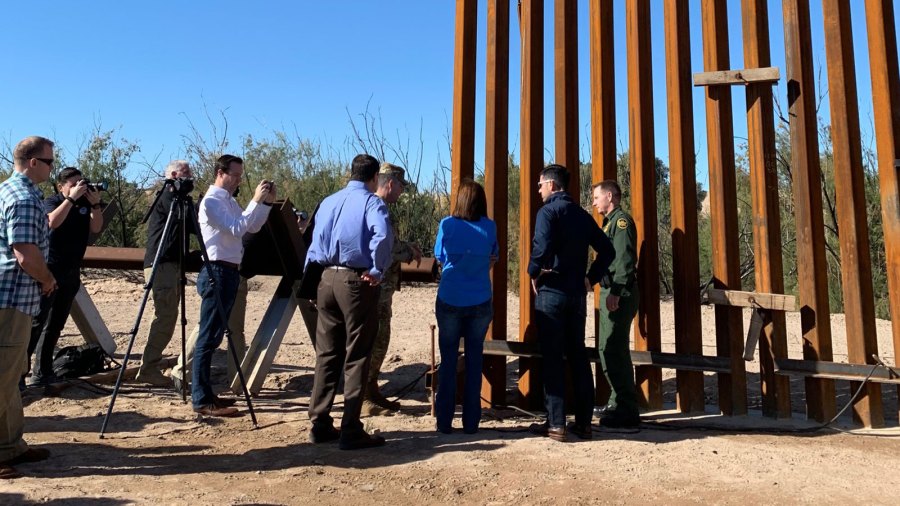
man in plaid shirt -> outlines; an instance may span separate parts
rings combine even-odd
[[[49,246],[49,223],[42,205],[42,196],[36,185],[49,179],[53,164],[53,143],[46,138],[33,136],[19,142],[14,151],[14,173],[0,185],[0,480],[21,476],[13,466],[17,464],[41,461],[49,457],[49,451],[41,448],[29,448],[23,439],[24,416],[18,383],[26,367],[26,355],[33,315],[38,314],[41,295],[50,295],[56,288],[56,282],[46,263]]]

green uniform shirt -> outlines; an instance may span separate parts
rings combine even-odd
[[[617,207],[604,218],[603,229],[613,244],[615,252],[615,257],[609,268],[609,288],[611,294],[619,296],[629,296],[633,291],[633,285],[636,278],[637,246],[637,233],[635,224],[631,216],[623,211],[621,207]]]
[[[390,291],[391,292],[395,291],[399,288],[400,268],[400,262],[410,262],[413,258],[413,252],[408,242],[400,240],[397,235],[396,226],[392,217],[391,221],[393,232],[394,242],[392,248],[392,262],[386,271],[382,283],[382,292]]]

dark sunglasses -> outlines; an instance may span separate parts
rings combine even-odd
[[[36,157],[32,158],[38,160],[51,167],[54,165],[55,160],[51,158],[41,158]]]

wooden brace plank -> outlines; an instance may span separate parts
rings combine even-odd
[[[794,312],[799,311],[795,297],[786,295],[766,293],[716,289],[710,288],[708,291],[708,300],[711,304],[774,310]]]
[[[762,68],[758,68],[734,70],[727,70],[703,72],[693,74],[693,82],[694,86],[743,85],[754,83],[765,83],[774,84],[778,82],[780,78],[779,68],[775,67],[766,67]]]

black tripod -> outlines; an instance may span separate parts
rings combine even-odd
[[[130,337],[129,343],[112,394],[109,406],[100,430],[100,439],[103,437],[118,394],[153,283],[159,262],[170,235],[174,233],[174,222],[179,221],[181,231],[178,247],[178,260],[181,292],[180,296],[181,318],[181,351],[186,363],[186,316],[185,291],[187,282],[184,255],[189,243],[187,224],[189,219],[194,231],[199,234],[200,227],[190,192],[193,188],[193,180],[180,179],[166,179],[162,187],[157,193],[153,203],[143,219],[146,222],[164,192],[168,190],[173,192],[173,198],[154,258],[150,275],[144,288],[144,293]],[[209,259],[202,238],[199,242],[203,267],[207,270],[216,301],[216,311],[223,324],[231,357],[234,362],[246,402],[251,416],[253,428],[257,428],[258,424],[237,353],[232,342],[231,331],[228,326],[228,318],[222,302],[220,293],[216,286],[218,282],[213,270],[209,266]],[[186,402],[187,368],[182,367],[182,400]]]

